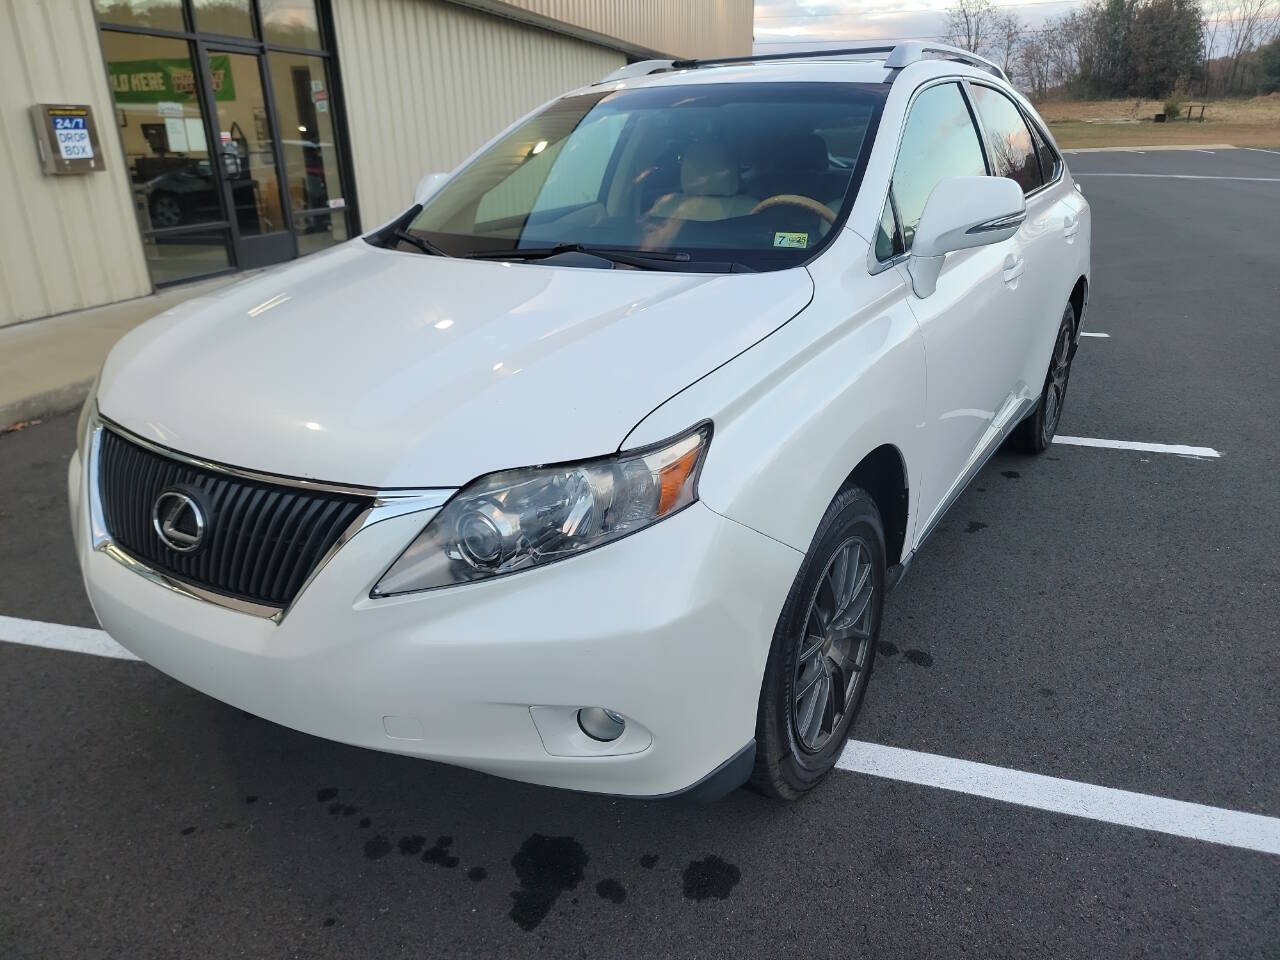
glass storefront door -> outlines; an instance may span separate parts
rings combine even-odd
[[[235,269],[268,265],[325,248],[352,235],[354,212],[347,206],[339,125],[331,96],[334,64],[324,42],[325,21],[313,0],[94,0],[122,144],[152,282],[162,284]]]
[[[279,173],[278,139],[264,96],[261,71],[263,55],[202,46],[213,99],[210,114],[217,130],[215,171],[220,181],[226,205],[232,214],[231,225],[240,267],[256,267],[290,259],[296,255],[293,237],[283,215],[281,180]],[[230,96],[218,96],[229,90]]]

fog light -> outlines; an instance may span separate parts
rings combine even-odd
[[[594,740],[605,742],[611,742],[619,738],[625,729],[625,722],[624,718],[609,710],[599,707],[588,707],[579,709],[577,716],[578,723],[583,732]]]

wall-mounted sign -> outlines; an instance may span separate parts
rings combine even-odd
[[[159,104],[189,102],[195,98],[195,84],[192,63],[188,58],[161,58],[143,60],[109,61],[107,65],[114,99],[118,103],[154,103]],[[209,66],[216,101],[234,101],[236,97],[229,55],[210,54]]]
[[[87,105],[43,104],[31,107],[31,115],[41,163],[45,173],[55,175],[88,173],[105,169],[100,149],[91,107]]]

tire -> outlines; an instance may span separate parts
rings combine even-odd
[[[1011,432],[1007,444],[1008,448],[1016,452],[1031,455],[1043,453],[1050,445],[1056,432],[1065,400],[1076,339],[1075,332],[1076,317],[1073,306],[1068,302],[1063,314],[1040,398],[1032,414],[1027,417]]]
[[[153,227],[160,228],[174,227],[180,225],[185,218],[183,206],[177,196],[171,193],[162,191],[152,195],[150,202],[151,223]]]
[[[872,498],[856,486],[841,493],[827,509],[785,602],[776,627],[762,685],[758,712],[755,765],[750,783],[761,793],[783,800],[796,800],[825,780],[839,758],[862,703],[873,666],[882,614],[886,580],[885,543],[882,521]],[[843,612],[835,598],[844,594]],[[845,709],[835,713],[842,698]]]

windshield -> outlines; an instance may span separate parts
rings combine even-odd
[[[603,250],[677,254],[682,268],[741,266],[756,270],[783,268],[807,261],[851,205],[884,99],[883,85],[812,83],[734,83],[654,87],[572,96],[558,100],[483,153],[435,195],[407,227],[437,251],[453,256],[491,256],[570,245]],[[659,269],[678,265],[654,261]]]

